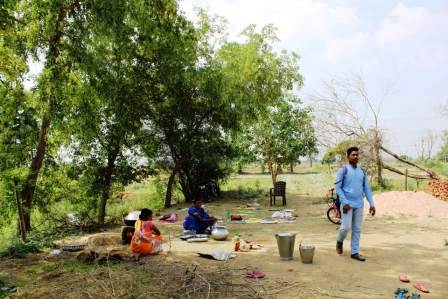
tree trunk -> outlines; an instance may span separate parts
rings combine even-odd
[[[194,193],[191,188],[189,179],[188,178],[184,171],[183,171],[179,173],[179,182],[181,186],[181,189],[184,196],[186,202],[191,202],[193,201],[195,197]]]
[[[177,173],[179,167],[175,166],[170,175],[169,178],[167,186],[167,190],[166,190],[164,207],[166,208],[170,208],[171,206],[172,192],[175,181],[175,177]]]
[[[375,152],[375,156],[377,172],[377,179],[378,187],[379,185],[382,189],[384,186],[384,181],[382,175],[382,163],[380,151],[380,145],[381,147],[380,141],[378,136],[377,135],[375,142],[374,148]]]
[[[27,232],[31,231],[31,211],[33,202],[33,198],[36,185],[39,173],[42,166],[46,151],[47,143],[47,135],[48,129],[50,125],[50,120],[48,116],[44,116],[40,129],[36,155],[33,157],[31,165],[30,173],[24,186],[21,192],[21,196],[25,206],[23,210],[23,215],[25,226]]]
[[[241,163],[238,163],[237,166],[238,170],[238,174],[242,174],[243,172],[243,167]]]
[[[115,166],[115,162],[119,151],[118,147],[110,153],[109,152],[108,159],[108,164],[103,177],[104,181],[103,188],[99,205],[98,218],[98,222],[100,226],[103,226],[105,222],[106,209],[106,205],[108,200],[110,196],[110,190],[112,183],[112,177],[114,170]]]
[[[16,203],[18,212],[18,222],[19,226],[18,227],[19,231],[22,241],[26,242],[26,234],[27,232],[25,224],[23,209],[22,204],[21,192],[19,190],[15,190]]]
[[[310,153],[309,158],[310,168],[314,167],[313,166],[313,157]]]
[[[272,163],[271,159],[269,159],[268,164],[269,170],[271,174],[272,184],[273,182],[273,187],[275,187],[276,179],[277,179],[278,169],[278,165],[273,163]]]
[[[294,173],[294,163],[290,163],[290,173]]]
[[[62,5],[58,13],[58,18],[55,27],[55,32],[50,37],[48,54],[46,58],[51,73],[49,97],[47,110],[43,117],[38,139],[37,151],[35,157],[33,157],[28,178],[26,183],[21,191],[21,197],[25,204],[25,209],[23,209],[23,213],[26,231],[31,231],[31,212],[34,194],[39,173],[46,153],[47,141],[47,135],[50,124],[50,118],[53,112],[53,106],[57,100],[54,96],[54,89],[61,84],[57,58],[60,56],[60,46],[63,35],[63,33],[60,29],[61,25],[64,21],[66,16],[66,8]]]

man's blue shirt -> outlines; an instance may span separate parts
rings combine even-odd
[[[370,205],[370,207],[374,207],[374,203],[372,193],[367,175],[360,166],[356,167],[356,168],[349,164],[345,166],[340,168],[337,174],[335,187],[337,195],[338,195],[342,206],[348,203],[351,208],[363,208],[363,199],[365,195]],[[344,168],[348,169],[345,172]]]

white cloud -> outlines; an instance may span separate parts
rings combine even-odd
[[[428,9],[420,7],[408,7],[401,3],[398,3],[392,10],[390,14],[382,23],[381,27],[376,36],[379,46],[389,46],[392,44],[399,44],[403,42],[418,38],[420,34],[424,34],[430,30],[433,22],[432,17]]]

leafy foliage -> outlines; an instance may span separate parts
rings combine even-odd
[[[95,213],[100,226],[105,223],[107,204],[113,194],[128,185],[156,174],[162,177],[168,172],[168,182],[158,182],[158,201],[153,203],[154,208],[160,206],[160,193],[165,189],[165,206],[169,206],[178,186],[187,202],[202,195],[201,186],[224,181],[231,174],[233,162],[260,160],[279,166],[294,161],[316,150],[310,110],[291,94],[304,83],[299,71],[298,54],[275,51],[276,29],[271,25],[258,29],[252,24],[242,32],[243,39],[239,42],[226,40],[225,20],[199,10],[197,22],[190,21],[181,13],[176,0],[109,0],[55,0],[7,0],[0,4],[0,95],[2,102],[0,109],[0,206],[8,217],[23,219],[27,234],[44,217],[44,222],[66,217],[68,212],[76,212],[78,217],[90,222]],[[24,89],[28,61],[39,62],[43,67],[30,90]],[[33,251],[33,232],[28,242],[17,243],[11,252]],[[114,205],[115,216],[123,212]]]
[[[275,183],[279,169],[283,166],[298,162],[300,157],[316,151],[316,140],[312,123],[311,110],[306,107],[300,107],[301,103],[299,100],[291,96],[289,100],[271,108],[269,113],[252,126],[243,134],[246,146],[253,157],[268,165],[272,176],[273,183]]]

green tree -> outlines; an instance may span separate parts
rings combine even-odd
[[[273,25],[264,26],[258,32],[255,25],[250,25],[240,34],[246,39],[242,42],[226,42],[219,50],[217,56],[223,67],[224,79],[227,96],[233,107],[240,112],[238,118],[239,122],[237,128],[231,135],[232,142],[239,152],[237,164],[240,170],[245,163],[253,162],[255,157],[247,153],[246,137],[243,133],[255,123],[269,116],[269,107],[276,106],[283,102],[285,93],[301,86],[304,81],[299,72],[298,61],[299,57],[296,53],[283,51],[279,53],[274,50],[274,44],[280,40],[276,35],[276,29]]]
[[[80,173],[91,182],[89,195],[95,200],[99,197],[98,221],[101,226],[105,223],[106,207],[114,183],[125,185],[142,178],[151,171],[150,167],[141,160],[143,153],[141,145],[143,136],[141,131],[154,102],[164,102],[161,91],[164,76],[168,77],[177,70],[170,69],[172,73],[162,68],[170,63],[164,60],[174,61],[176,53],[169,52],[170,44],[175,40],[178,18],[179,18],[175,1],[145,1],[141,0],[125,1],[116,0],[107,2],[93,2],[84,27],[88,38],[78,50],[80,70],[79,79],[84,90],[80,91],[78,104],[73,112],[74,141],[72,145],[75,149]]]
[[[352,146],[359,143],[359,140],[358,142],[352,139],[347,139],[349,140],[344,140],[340,142],[332,147],[328,148],[324,155],[322,159],[322,163],[330,165],[331,164],[337,162],[341,163],[345,161],[346,153],[347,149]]]
[[[33,118],[38,122],[40,127],[38,133],[29,138],[34,138],[34,142],[22,144],[31,159],[23,161],[28,169],[25,179],[21,185],[20,197],[23,201],[23,217],[26,231],[31,231],[31,213],[34,195],[40,172],[48,149],[48,138],[51,125],[57,126],[63,119],[67,101],[67,96],[65,89],[69,77],[71,66],[71,59],[70,50],[78,37],[76,33],[84,7],[78,0],[68,1],[24,1],[8,1],[3,4],[1,9],[2,19],[2,54],[8,58],[21,57],[21,63],[13,66],[21,68],[28,59],[40,60],[43,64],[43,69],[37,79],[36,87],[33,91],[27,106],[33,108]],[[9,60],[1,60],[6,62],[6,70],[11,65]],[[14,36],[14,43],[9,43],[4,42],[13,40],[10,36]]]
[[[301,107],[301,102],[293,96],[288,97],[290,98],[279,105],[270,108],[270,112],[247,130],[244,134],[246,142],[246,146],[252,155],[267,165],[272,177],[272,183],[275,184],[278,173],[282,166],[289,165],[298,161],[301,156],[306,156],[311,152],[316,151],[316,139],[314,135],[314,130],[312,126],[312,119],[310,107]]]
[[[2,99],[2,104],[0,107],[0,182],[2,186],[0,189],[0,198],[3,198],[1,205],[4,214],[14,206],[11,203],[15,202],[18,218],[18,231],[25,242],[27,232],[24,214],[24,209],[20,191],[27,179],[28,175],[28,166],[30,162],[30,154],[29,149],[35,141],[33,137],[37,132],[37,123],[33,116],[34,112],[27,104],[29,97],[24,91],[20,80],[16,80],[14,84],[0,83],[0,96]]]
[[[255,25],[250,25],[240,34],[244,38],[244,42],[227,42],[217,51],[217,57],[221,64],[223,69],[225,91],[227,95],[227,99],[235,110],[239,111],[239,120],[241,120],[241,129],[245,125],[257,121],[262,114],[267,112],[268,107],[273,106],[282,101],[285,91],[290,91],[296,88],[300,88],[303,83],[303,79],[299,72],[298,60],[299,56],[293,52],[289,53],[284,50],[279,53],[274,50],[274,44],[280,40],[276,35],[276,28],[271,25],[264,26],[258,32]]]

